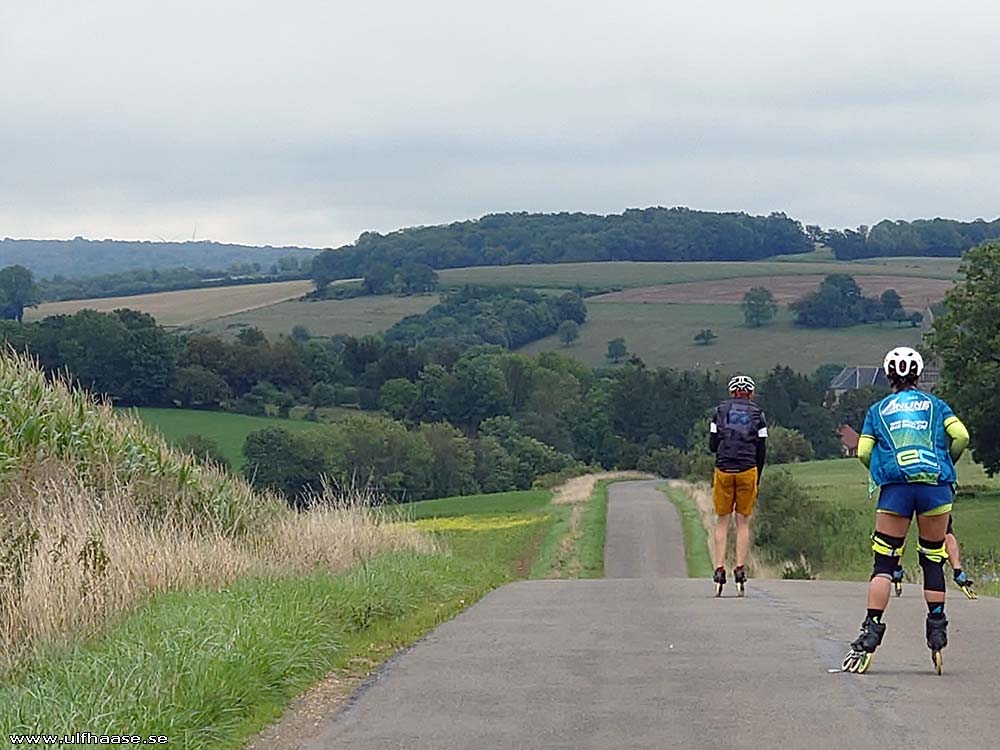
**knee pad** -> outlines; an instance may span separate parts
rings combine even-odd
[[[897,567],[905,547],[905,538],[892,536],[876,531],[871,536],[874,559],[873,571],[871,577],[873,579],[880,576],[891,578]]]
[[[918,559],[924,575],[924,589],[929,591],[944,592],[946,588],[943,566],[943,562],[948,559],[948,556],[943,539],[938,541],[930,541],[920,538],[918,542]]]

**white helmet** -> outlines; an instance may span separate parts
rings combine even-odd
[[[755,392],[755,384],[752,378],[746,375],[736,375],[729,381],[728,388],[729,392],[732,393],[740,391],[745,391],[751,393]]]
[[[883,368],[887,376],[896,376],[905,378],[911,375],[919,376],[924,368],[924,362],[922,356],[915,350],[909,347],[897,347],[887,353],[884,359]]]

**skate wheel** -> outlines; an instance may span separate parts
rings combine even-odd
[[[741,598],[745,596],[745,588],[744,584],[741,583],[737,585],[737,589],[738,595]]]
[[[895,593],[896,597],[900,597],[902,594],[903,589],[901,583],[895,583]]]
[[[943,662],[942,655],[940,651],[933,651],[932,654],[932,661],[935,667],[937,675],[941,675],[943,670]]]
[[[716,584],[716,590],[715,594],[716,598],[721,597],[723,589],[723,584]]]

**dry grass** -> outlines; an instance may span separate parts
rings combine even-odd
[[[107,313],[120,308],[129,308],[152,314],[162,326],[185,325],[268,306],[284,301],[301,297],[313,289],[312,282],[306,279],[280,282],[164,292],[141,295],[46,303],[26,312],[27,319],[36,320],[50,315],[71,314],[83,309],[91,309]]]
[[[604,472],[584,475],[570,479],[555,489],[552,503],[559,505],[572,505],[586,503],[591,497],[597,483],[604,480],[655,479],[655,475],[634,471],[616,471],[614,472]]]
[[[72,641],[95,632],[152,595],[172,590],[224,586],[246,576],[290,576],[319,571],[338,572],[381,552],[403,550],[434,552],[433,543],[415,529],[383,522],[365,493],[348,488],[344,494],[328,488],[314,511],[299,515],[275,497],[254,492],[242,479],[200,466],[189,457],[169,450],[160,437],[59,382],[49,384],[28,359],[6,354],[0,362],[0,637],[0,671],[16,665],[47,644]]]
[[[669,487],[683,492],[694,501],[699,511],[706,532],[710,555],[714,555],[714,531],[717,518],[712,497],[712,487],[710,483],[704,482],[691,482],[679,480],[668,480]],[[772,578],[779,577],[776,570],[764,563],[751,544],[747,559],[747,564],[751,572],[755,577],[764,578]],[[730,528],[730,550],[734,544],[735,532],[735,527]]]

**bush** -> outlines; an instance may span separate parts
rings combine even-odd
[[[689,456],[675,447],[670,446],[657,449],[639,459],[636,468],[641,471],[652,473],[665,478],[679,478],[687,475],[691,468],[691,460]]]
[[[790,567],[803,569],[821,562],[824,556],[824,536],[837,526],[834,515],[808,494],[802,488],[786,470],[772,470],[764,474],[760,489],[754,526],[754,543],[778,561],[799,561]]]
[[[232,469],[230,463],[221,450],[216,442],[204,436],[197,434],[193,434],[184,437],[177,442],[176,447],[180,450],[190,454],[202,464],[226,470]]]
[[[688,469],[686,478],[695,481],[702,481],[711,482],[714,474],[715,462],[714,458],[711,454],[698,451],[690,451],[687,453]]]
[[[772,464],[780,464],[793,463],[812,460],[814,455],[813,447],[803,434],[797,430],[782,427],[776,425],[768,429],[767,450],[767,463]]]

